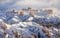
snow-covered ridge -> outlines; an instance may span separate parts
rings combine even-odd
[[[29,38],[30,37],[31,38],[36,36],[36,38],[60,38],[60,18],[56,15],[53,13],[51,9],[50,8],[48,12],[48,10],[41,11],[43,10],[37,11],[38,10],[33,10],[29,9],[28,11],[24,10],[26,11],[23,10],[19,11],[12,10],[14,11],[7,11],[4,13],[0,13],[0,38],[8,38],[8,37],[13,38]],[[58,25],[58,26],[57,27],[57,25]],[[59,28],[59,29],[58,30],[58,28]],[[3,36],[4,36],[5,37],[3,37]]]

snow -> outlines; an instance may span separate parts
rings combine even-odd
[[[59,17],[52,14],[50,16],[48,13],[44,12],[35,12],[35,17],[33,17],[29,15],[28,16],[28,12],[27,14],[24,10],[24,14],[25,12],[26,14],[22,16],[13,12],[8,11],[10,12],[6,13],[0,13],[0,38],[5,38],[3,37],[8,38],[8,36],[11,38],[15,38],[16,36],[15,35],[17,31],[19,38],[23,38],[21,37],[27,38],[32,36],[32,34],[34,34],[39,38],[48,38],[48,36],[46,36],[46,34],[50,35],[50,38],[56,38],[57,37],[58,38],[56,35],[56,34],[59,35],[60,33],[58,29],[55,24],[58,22],[60,22],[60,18]],[[8,27],[4,30],[3,28],[2,30],[2,26],[3,26],[6,25]],[[52,24],[53,27],[49,27],[49,28],[45,26],[49,26],[48,25],[48,24]],[[4,33],[5,31],[6,35],[4,37]],[[42,26],[42,24],[38,24],[40,23],[44,23],[43,24]],[[45,24],[47,25],[43,26]],[[4,26],[4,28],[5,28],[5,27]],[[42,31],[42,29],[43,29],[43,30]],[[48,34],[48,33],[49,33],[50,34]],[[56,36],[56,37],[55,37],[55,36]]]

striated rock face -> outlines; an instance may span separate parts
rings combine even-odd
[[[53,13],[54,15],[53,10],[49,9],[51,10],[43,10],[45,11],[41,10],[39,12],[37,11],[33,11],[31,9],[28,13],[30,14],[24,14],[27,12],[23,11],[15,11],[15,10],[7,12],[8,13],[0,13],[0,38],[60,38],[60,18],[57,16],[53,15]],[[29,7],[29,9],[30,9],[30,8]],[[43,11],[43,12],[42,13],[42,11]]]

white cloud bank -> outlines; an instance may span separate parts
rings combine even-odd
[[[14,8],[18,9],[22,8],[27,7],[40,8],[55,8],[60,9],[60,0],[0,0],[0,5],[3,6],[5,5],[6,7],[8,3],[9,5],[10,3],[9,7],[6,8]],[[11,3],[15,3],[13,4],[11,6]]]

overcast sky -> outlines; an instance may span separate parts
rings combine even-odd
[[[0,10],[4,10],[16,8],[17,9],[28,7],[37,8],[53,8],[60,9],[60,0],[0,0]]]

